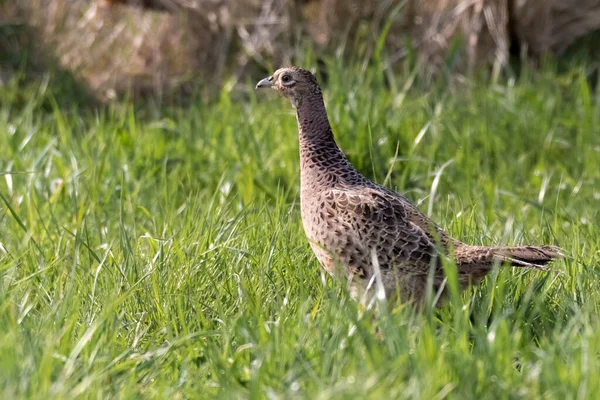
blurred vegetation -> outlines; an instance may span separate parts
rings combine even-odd
[[[282,65],[299,62],[306,48],[311,48],[317,60],[335,54],[350,63],[381,64],[382,74],[418,69],[422,80],[430,84],[441,76],[470,77],[483,71],[495,80],[506,67],[532,62],[548,57],[567,58],[574,43],[587,41],[586,49],[595,52],[597,40],[588,39],[593,32],[600,29],[600,0],[472,0],[383,0],[374,2],[357,0],[245,0],[233,2],[225,0],[4,0],[0,5],[0,49],[4,82],[9,74],[20,76],[20,67],[40,66],[39,70],[56,70],[67,73],[98,100],[107,101],[125,95],[141,98],[153,97],[168,101],[187,101],[193,93],[208,99],[222,87],[245,81],[246,77],[263,75]]]

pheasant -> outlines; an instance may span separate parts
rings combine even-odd
[[[553,246],[471,246],[452,238],[437,225],[423,214],[405,197],[364,177],[351,164],[337,145],[330,126],[320,87],[315,77],[307,70],[297,67],[279,68],[273,75],[259,81],[255,88],[271,88],[290,100],[296,111],[300,149],[301,177],[301,212],[303,228],[316,257],[327,273],[348,279],[350,292],[355,297],[362,296],[378,279],[386,297],[422,304],[426,296],[429,278],[434,292],[439,300],[447,295],[445,275],[442,265],[442,257],[453,256],[457,267],[457,277],[461,289],[479,281],[497,264],[502,264],[546,270],[545,265],[562,256],[560,248]]]

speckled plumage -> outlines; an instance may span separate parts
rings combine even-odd
[[[412,300],[419,302],[425,297],[429,273],[433,276],[433,291],[445,295],[444,275],[440,257],[453,254],[456,261],[459,282],[463,288],[479,280],[489,272],[495,263],[504,262],[514,265],[544,269],[543,265],[560,256],[559,248],[551,246],[532,246],[502,247],[470,246],[450,237],[403,196],[364,177],[350,163],[336,144],[328,119],[320,88],[314,76],[306,70],[295,67],[281,68],[271,76],[258,83],[257,87],[271,87],[290,100],[296,109],[300,147],[301,177],[301,211],[304,230],[317,259],[328,273],[349,279],[352,294],[360,295],[372,284],[375,272],[373,254],[377,260],[386,297],[393,298],[398,294],[403,301]]]

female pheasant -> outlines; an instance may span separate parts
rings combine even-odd
[[[402,301],[422,302],[426,294],[428,275],[433,277],[433,291],[441,296],[445,295],[445,276],[441,263],[441,256],[453,256],[456,263],[459,283],[463,289],[470,283],[476,283],[490,271],[495,264],[504,263],[515,266],[545,269],[544,265],[561,256],[560,249],[553,246],[471,246],[452,238],[423,214],[405,197],[364,177],[350,163],[336,144],[328,119],[320,87],[315,77],[307,70],[296,67],[280,68],[272,75],[258,82],[256,89],[269,87],[290,100],[296,111],[300,149],[301,175],[301,211],[304,230],[316,257],[328,273],[345,277],[350,283],[351,293],[356,296],[363,294],[373,283],[378,272],[387,298],[399,297]]]

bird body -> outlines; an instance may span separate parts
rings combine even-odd
[[[271,87],[290,99],[296,110],[300,148],[301,180],[301,210],[303,226],[313,252],[324,269],[330,274],[343,277],[349,281],[351,293],[356,296],[363,294],[379,273],[387,298],[399,297],[403,301],[422,302],[426,293],[429,277],[432,276],[432,290],[445,295],[445,278],[440,257],[454,255],[459,282],[462,288],[478,281],[490,271],[495,264],[505,262],[517,266],[540,268],[561,254],[559,249],[552,246],[532,246],[504,247],[470,246],[452,238],[422,213],[405,197],[366,178],[354,168],[337,145],[330,126],[320,88],[315,78],[309,71],[295,67],[279,69],[270,77],[259,82],[257,87]]]

